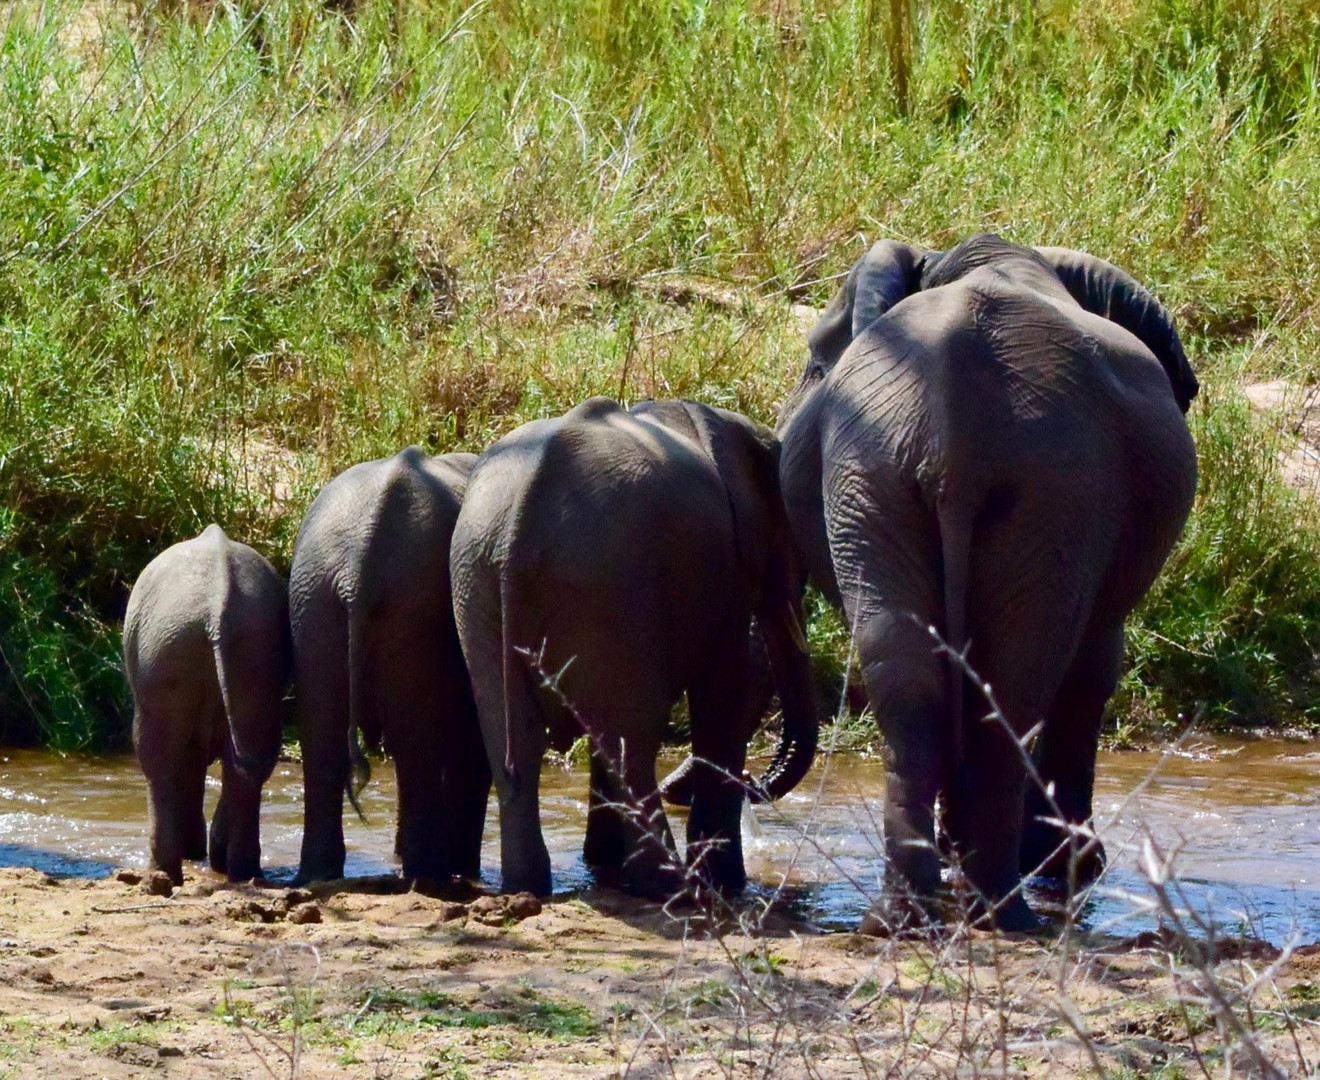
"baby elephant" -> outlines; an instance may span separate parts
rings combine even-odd
[[[126,614],[123,638],[125,669],[134,701],[133,743],[148,784],[151,865],[182,884],[182,859],[204,859],[208,850],[203,798],[207,768],[218,757],[223,763],[221,796],[209,833],[210,866],[238,882],[260,874],[259,815],[261,786],[271,774],[281,746],[284,696],[291,676],[291,652],[286,589],[283,580],[267,560],[248,546],[232,541],[213,523],[198,537],[169,547],[146,567],[133,588]]]

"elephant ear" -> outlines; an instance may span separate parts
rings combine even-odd
[[[1064,248],[1040,247],[1034,249],[1047,263],[1071,295],[1083,308],[1123,327],[1144,343],[1164,368],[1180,408],[1185,414],[1199,391],[1199,383],[1189,363],[1171,316],[1155,297],[1131,276],[1109,262],[1081,252]]]
[[[927,252],[908,245],[886,240],[877,242],[850,270],[844,282],[808,336],[813,361],[827,369],[832,367],[854,338],[875,320],[919,287],[920,262]]]

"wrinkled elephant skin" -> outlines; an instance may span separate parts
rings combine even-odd
[[[811,334],[809,366],[781,413],[782,484],[792,526],[813,578],[854,627],[864,680],[887,745],[886,849],[892,890],[930,912],[941,881],[934,815],[938,797],[944,841],[1000,926],[1020,930],[1035,922],[1018,889],[1021,872],[1066,868],[1069,834],[1038,820],[1050,809],[1039,791],[1026,792],[1026,765],[1004,724],[985,721],[988,699],[932,639],[930,627],[990,685],[1009,729],[1019,737],[1041,722],[1034,761],[1068,823],[1082,826],[1090,817],[1095,755],[1103,709],[1120,675],[1124,620],[1155,580],[1189,513],[1196,484],[1196,453],[1183,415],[1198,388],[1169,315],[1141,285],[1107,262],[1064,249],[1027,249],[982,235],[941,254],[881,241],[859,261]],[[1093,850],[1081,869],[1094,870],[1104,856]]]
[[[815,745],[816,723],[808,658],[797,646],[803,576],[779,495],[777,442],[770,432],[733,413],[687,402],[647,402],[628,412],[610,400],[590,399],[561,418],[525,424],[489,449],[476,466],[456,529],[451,554],[456,616],[499,799],[503,890],[548,894],[551,868],[538,817],[538,772],[547,737],[562,748],[585,729],[592,745],[592,782],[584,855],[591,866],[620,872],[623,887],[649,895],[670,895],[686,884],[656,790],[655,759],[672,707],[685,691],[689,697],[694,754],[701,760],[690,780],[689,861],[708,883],[734,890],[745,881],[739,831],[749,710],[759,707],[748,687],[749,625],[754,613],[760,623],[786,717],[784,742],[763,783],[773,796],[793,786],[809,766]]]
[[[453,621],[448,549],[474,455],[458,454],[430,457],[412,446],[393,457],[355,465],[327,484],[307,513],[297,538],[290,576],[290,600],[299,727],[305,782],[305,825],[299,875],[303,881],[342,877],[345,859],[342,814],[355,766],[365,766],[356,741],[359,730],[369,745],[382,743],[395,762],[398,790],[396,849],[405,877],[444,882],[455,876],[476,878],[490,781],[468,677]]]

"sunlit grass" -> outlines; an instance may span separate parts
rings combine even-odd
[[[1319,687],[1311,646],[1320,614],[1320,560],[1313,521],[1276,479],[1272,450],[1231,387],[1243,375],[1313,379],[1320,269],[1320,19],[1313,4],[1150,0],[1074,5],[977,1],[917,6],[914,24],[893,29],[890,3],[500,0],[480,4],[359,2],[352,15],[306,0],[136,8],[117,3],[12,0],[0,23],[0,736],[70,747],[111,743],[126,730],[114,627],[134,575],[155,551],[214,520],[286,563],[301,511],[320,483],[350,463],[416,442],[432,450],[478,449],[525,419],[561,410],[587,394],[696,396],[772,421],[804,353],[789,302],[822,303],[865,241],[883,234],[938,246],[987,227],[1024,242],[1076,245],[1117,261],[1153,286],[1178,315],[1207,387],[1192,416],[1202,453],[1203,489],[1183,548],[1133,629],[1127,704],[1164,721],[1205,701],[1216,718],[1250,724],[1307,718]],[[717,286],[693,295],[665,287],[679,276]]]

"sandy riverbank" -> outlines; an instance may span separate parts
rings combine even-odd
[[[683,917],[604,889],[514,911],[490,899],[461,903],[403,891],[383,880],[319,886],[310,895],[194,877],[167,899],[148,894],[145,882],[56,880],[38,871],[5,869],[0,870],[0,1077],[165,1076],[190,1077],[370,1077],[841,1076],[908,1074],[1090,1075],[1100,1066],[1119,1075],[1198,1075],[1197,1052],[1214,1076],[1223,1073],[1224,1046],[1244,1038],[1218,1029],[1209,986],[1188,955],[1152,939],[1137,943],[1083,936],[1066,948],[1056,939],[1005,941],[983,933],[949,935],[937,942],[886,942],[848,934],[817,934],[774,912],[714,934],[700,915]],[[1211,964],[1218,990],[1228,994],[1272,970],[1233,1011],[1266,1054],[1297,1075],[1320,1064],[1320,946],[1284,958],[1264,947],[1227,950]]]

